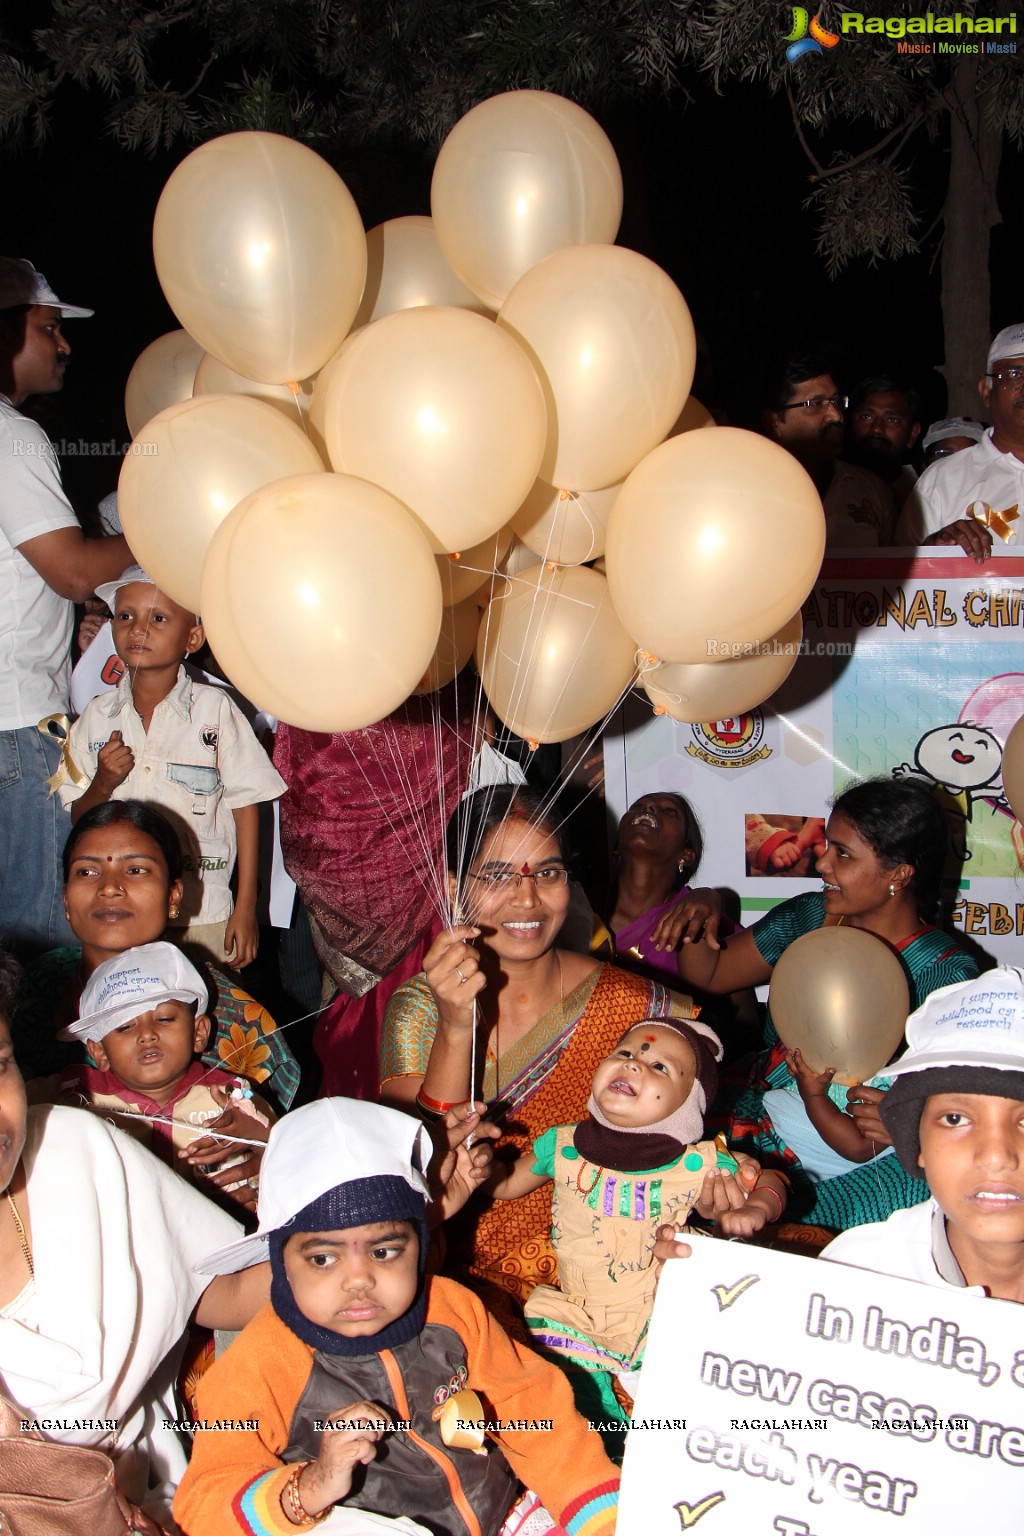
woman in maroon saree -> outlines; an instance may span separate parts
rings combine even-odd
[[[327,735],[279,725],[273,760],[290,788],[281,805],[281,841],[285,862],[309,915],[318,957],[340,990],[316,1024],[313,1045],[324,1070],[320,1094],[376,1098],[378,1091],[378,1046],[381,1018],[392,990],[422,968],[422,956],[440,926],[436,871],[443,862],[444,827],[468,782],[472,754],[469,729],[460,724],[451,689],[437,696],[411,699],[383,722],[360,731]],[[376,986],[386,976],[387,988]]]

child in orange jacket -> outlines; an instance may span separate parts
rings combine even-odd
[[[431,1146],[425,1130],[407,1115],[367,1103],[328,1098],[289,1114],[273,1129],[261,1173],[260,1232],[204,1261],[207,1273],[230,1273],[270,1255],[273,1274],[271,1301],[204,1377],[197,1396],[202,1428],[175,1503],[175,1517],[189,1536],[286,1536],[325,1520],[324,1530],[354,1536],[387,1530],[410,1536],[478,1536],[564,1530],[575,1536],[610,1536],[614,1531],[619,1477],[596,1435],[578,1415],[562,1373],[510,1339],[471,1293],[451,1280],[426,1276],[425,1169]]]

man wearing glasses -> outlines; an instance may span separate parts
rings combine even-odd
[[[923,474],[908,499],[897,530],[900,543],[959,544],[981,562],[992,552],[992,529],[1003,539],[1011,533],[1010,552],[1022,547],[1022,522],[1017,514],[1024,512],[1024,323],[1000,330],[989,350],[985,375],[979,382],[979,393],[993,424],[978,443],[932,465]]]
[[[871,547],[891,543],[896,519],[895,502],[887,484],[870,469],[842,462],[839,458],[844,441],[844,415],[849,399],[841,394],[823,357],[792,358],[782,369],[771,403],[762,413],[763,430],[796,458],[809,473],[824,504],[828,548]]]

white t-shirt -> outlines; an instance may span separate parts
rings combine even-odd
[[[17,411],[6,397],[0,394],[0,730],[33,726],[52,712],[68,712],[69,662],[74,610],[72,602],[56,594],[20,552],[20,545],[46,533],[80,526],[63,491],[59,467],[53,446],[40,426]]]
[[[909,495],[897,527],[897,544],[917,545],[942,528],[967,516],[968,509],[975,501],[983,501],[999,513],[1016,505],[1021,519],[1014,524],[1015,540],[1005,547],[996,535],[993,547],[1000,553],[1024,550],[1024,463],[1012,453],[1003,453],[995,446],[990,428],[978,443],[969,448],[937,461],[926,469]]]
[[[821,1258],[880,1273],[923,1282],[934,1286],[964,1289],[973,1294],[985,1294],[982,1287],[968,1287],[949,1244],[943,1212],[933,1199],[912,1207],[896,1211],[885,1221],[857,1227],[839,1235],[820,1254]]]

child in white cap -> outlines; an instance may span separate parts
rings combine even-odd
[[[933,1197],[929,1202],[896,1212],[884,1222],[850,1230],[833,1241],[820,1257],[940,1286],[981,1288],[989,1295],[1024,1302],[1024,971],[1004,965],[968,982],[935,990],[907,1022],[908,1053],[886,1070],[896,1079],[880,1103],[881,1117],[905,1170],[927,1180]]]
[[[582,1403],[597,1393],[605,1419],[622,1420],[610,1378],[613,1373],[633,1395],[654,1301],[658,1270],[651,1257],[660,1223],[685,1224],[691,1212],[716,1221],[724,1235],[749,1236],[780,1217],[785,1204],[785,1179],[750,1162],[742,1171],[721,1142],[703,1140],[703,1113],[715,1094],[722,1046],[714,1032],[699,1022],[657,1019],[633,1025],[595,1071],[586,1121],[550,1130],[534,1143],[533,1155],[493,1174],[489,1186],[496,1199],[513,1198],[552,1182],[552,1241],[558,1261],[558,1284],[537,1286],[524,1308],[532,1337],[572,1367],[590,1374],[592,1393],[576,1375]]]
[[[74,822],[90,807],[115,799],[136,799],[156,805],[174,823],[184,854],[185,893],[177,922],[188,942],[201,947],[215,962],[240,967],[254,959],[259,944],[256,908],[259,849],[258,805],[281,796],[287,788],[243,715],[223,689],[194,682],[181,663],[204,645],[201,619],[161,591],[138,565],[128,568],[118,580],[97,587],[97,595],[111,608],[114,646],[126,670],[116,688],[92,699],[72,727],[58,791]],[[229,884],[237,862],[235,900]]]
[[[175,1502],[174,1516],[190,1536],[286,1536],[324,1521],[324,1530],[353,1536],[386,1531],[436,1536],[566,1530],[584,1536],[612,1536],[619,1478],[595,1434],[574,1410],[569,1384],[557,1369],[506,1335],[473,1294],[449,1279],[426,1275],[426,1169],[431,1149],[427,1131],[408,1115],[369,1103],[327,1098],[292,1112],[273,1129],[263,1167],[258,1234],[212,1255],[198,1267],[205,1273],[230,1273],[269,1256],[273,1275],[271,1301],[205,1375],[197,1393],[198,1417],[219,1429],[196,1434],[191,1462]],[[529,1485],[551,1516],[535,1506],[523,1525],[522,1484]]]
[[[231,1136],[264,1142],[274,1113],[243,1078],[204,1064],[200,1058],[211,1034],[207,989],[197,970],[175,945],[158,942],[127,950],[96,968],[82,992],[80,1018],[61,1032],[61,1038],[85,1042],[95,1065],[68,1065],[57,1078],[37,1082],[32,1093],[36,1103],[49,1096],[69,1105],[88,1107],[111,1119],[209,1194],[214,1184],[238,1203],[254,1207],[261,1147],[240,1146]],[[227,1169],[239,1171],[245,1162],[247,1177],[239,1181]]]

